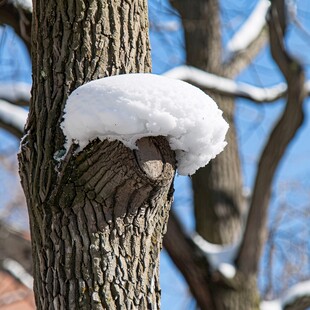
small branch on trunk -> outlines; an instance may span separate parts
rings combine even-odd
[[[243,241],[237,259],[237,266],[246,274],[256,273],[262,249],[265,242],[266,234],[266,224],[267,212],[269,204],[272,181],[277,168],[289,144],[294,137],[297,131],[303,122],[303,102],[306,96],[305,87],[305,78],[304,73],[301,67],[286,51],[283,44],[285,29],[285,23],[283,19],[284,13],[284,0],[277,0],[272,2],[271,15],[268,22],[270,35],[271,51],[274,59],[280,68],[286,78],[288,87],[287,94],[287,101],[285,109],[281,117],[272,132],[263,151],[259,163],[258,170],[253,191],[253,195]]]

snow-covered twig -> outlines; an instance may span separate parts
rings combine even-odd
[[[280,83],[272,87],[266,88],[256,87],[246,83],[239,82],[226,78],[221,77],[190,66],[183,65],[172,69],[164,73],[165,76],[172,78],[184,80],[192,83],[204,89],[212,90],[219,93],[228,95],[238,97],[246,98],[258,103],[267,102],[272,102],[286,95],[287,89],[287,85],[284,83]],[[305,86],[309,94],[310,88],[310,80]]]
[[[21,7],[22,9],[27,10],[31,12],[32,12],[32,1],[30,0],[10,0],[10,1],[13,5],[17,7]]]
[[[291,306],[298,301],[298,299],[306,298],[310,300],[310,280],[306,281],[305,281],[298,283],[290,288],[281,298],[275,300],[267,301],[263,301],[260,306],[260,310],[283,310],[289,306]],[[309,306],[309,302],[308,304],[305,306]]]
[[[181,26],[180,22],[176,21],[172,20],[174,21],[156,22],[150,22],[150,28],[151,30],[159,32],[163,31],[174,32],[180,30]]]
[[[239,52],[247,48],[257,37],[262,30],[266,23],[266,15],[270,6],[270,1],[266,0],[259,0],[255,8],[248,18],[237,32],[233,36],[227,44],[226,49],[227,49],[228,57],[235,53]]]
[[[23,132],[26,121],[28,114],[28,112],[23,108],[9,103],[3,100],[0,100],[0,122],[6,124],[7,126],[11,126],[17,129],[18,131]]]
[[[214,271],[218,271],[227,278],[233,278],[236,272],[235,266],[234,265],[234,261],[236,257],[240,244],[240,242],[236,242],[235,244],[228,245],[224,245],[214,244],[209,242],[203,238],[196,232],[192,237],[192,239],[195,244],[202,252],[206,257],[211,267]]]
[[[11,274],[28,288],[31,289],[33,288],[33,279],[31,275],[25,270],[23,266],[16,261],[11,259],[6,258],[2,263],[2,267]]]
[[[0,98],[4,100],[16,103],[20,102],[29,103],[30,99],[30,97],[31,85],[26,83],[20,82],[13,82],[11,83],[1,83],[0,86]]]

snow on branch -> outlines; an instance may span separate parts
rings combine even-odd
[[[9,125],[13,126],[19,130],[22,131],[24,130],[24,126],[26,122],[28,114],[28,112],[23,108],[14,105],[3,100],[0,100],[0,121]]]
[[[7,125],[7,126],[11,126],[17,129],[18,131],[23,132],[24,130],[24,126],[26,122],[28,114],[28,113],[24,108],[17,106],[14,105],[3,100],[0,100],[0,123],[3,123]]]
[[[196,232],[192,237],[193,241],[199,249],[203,252],[207,259],[213,271],[218,271],[227,278],[233,278],[236,273],[236,269],[234,265],[234,261],[236,257],[240,244],[240,242],[236,242],[235,244],[228,245],[224,245],[214,244],[209,242],[202,237]]]
[[[183,65],[172,69],[164,73],[165,76],[190,82],[201,88],[211,90],[223,94],[248,99],[258,103],[271,102],[275,101],[287,94],[287,85],[284,83],[280,83],[272,87],[266,88],[256,87],[246,83],[239,82],[218,76],[190,66]],[[307,81],[304,86],[308,96],[310,93],[310,81]]]
[[[269,301],[263,301],[260,306],[260,310],[283,310],[289,307],[298,302],[299,299],[306,298],[310,300],[310,280],[306,281],[300,282],[293,286],[285,292],[281,298],[275,300]],[[306,306],[309,306],[309,302],[308,302]]]
[[[178,21],[165,21],[163,22],[150,22],[150,29],[154,31],[160,32],[164,31],[173,32],[180,30],[181,26],[180,22]]]
[[[281,300],[283,310],[286,306],[287,306],[292,304],[296,302],[297,299],[304,297],[310,297],[310,279],[309,281],[305,281],[298,283],[289,289]]]
[[[32,290],[33,286],[33,279],[31,275],[25,270],[23,266],[16,261],[11,259],[6,258],[6,259],[3,260],[2,265],[3,269],[7,271],[11,274],[18,280],[22,283],[28,288]]]
[[[67,151],[73,140],[79,143],[80,148],[85,147],[88,143],[96,138],[102,139],[119,140],[132,149],[137,149],[136,142],[140,138],[152,136],[166,136],[172,150],[175,150],[179,174],[184,175],[192,174],[199,168],[205,165],[226,147],[225,137],[228,126],[216,104],[212,99],[199,89],[185,82],[153,74],[125,74],[92,81],[77,88],[68,98],[65,109],[64,121],[61,125],[67,141],[65,146]]]
[[[15,7],[19,7],[25,10],[32,12],[32,0],[11,0],[8,2],[11,2]]]
[[[9,83],[0,83],[0,98],[4,100],[16,103],[22,102],[24,105],[29,104],[30,98],[31,85],[26,83],[20,82],[13,82]]]
[[[234,35],[227,44],[226,48],[227,50],[228,56],[246,49],[257,37],[260,33],[266,24],[266,15],[270,6],[270,1],[266,0],[259,0],[255,8],[248,18],[238,31]]]

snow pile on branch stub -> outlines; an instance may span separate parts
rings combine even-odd
[[[152,74],[126,74],[95,80],[81,86],[71,93],[67,101],[62,128],[67,141],[65,146],[67,151],[72,141],[77,142],[82,150],[94,138],[114,140],[118,140],[131,149],[137,149],[135,142],[142,137],[153,136],[165,136],[170,144],[171,149],[175,150],[178,167],[178,173],[182,175],[191,175],[199,168],[205,166],[212,159],[223,150],[226,144],[225,137],[228,126],[216,104],[212,99],[199,89],[185,82]]]

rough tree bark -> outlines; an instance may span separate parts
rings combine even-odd
[[[145,138],[138,141],[139,151],[131,151],[121,143],[95,140],[79,153],[75,154],[76,144],[72,146],[66,156],[62,160],[64,138],[60,125],[67,96],[76,88],[91,80],[111,75],[134,72],[149,72],[151,68],[149,50],[147,7],[145,0],[131,1],[119,0],[115,1],[83,0],[56,1],[48,2],[35,0],[33,5],[32,32],[33,87],[29,116],[19,156],[21,178],[29,210],[34,266],[34,291],[38,309],[158,309],[160,305],[160,291],[158,275],[159,254],[172,200],[172,186],[175,170],[174,155],[164,137]]]

